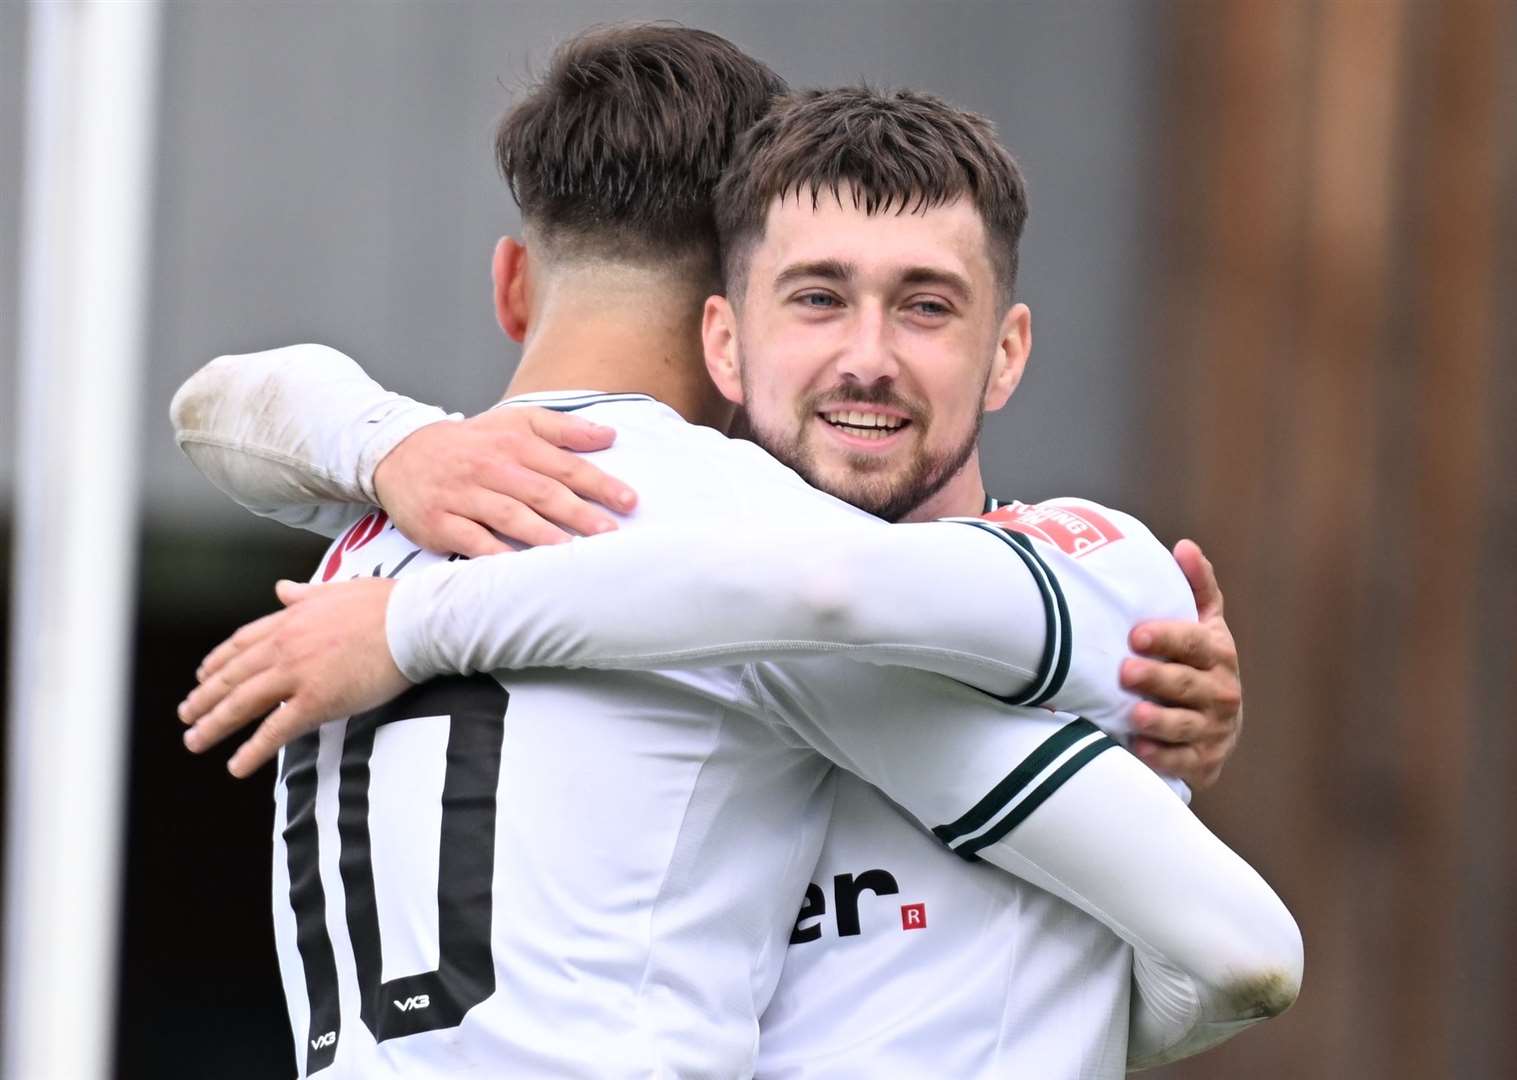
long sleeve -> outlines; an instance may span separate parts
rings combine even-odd
[[[1196,1053],[1288,1007],[1298,992],[1304,963],[1300,933],[1285,906],[1258,874],[1208,830],[1149,769],[1087,721],[999,704],[958,684],[918,673],[815,660],[755,666],[759,682],[782,723],[823,754],[875,786],[919,820],[956,856],[993,864],[1079,907],[1132,945],[1135,958],[1129,1066],[1147,1068]]]
[[[309,344],[214,359],[183,384],[170,404],[171,419],[179,446],[208,479],[246,509],[288,525],[335,537],[368,505],[377,505],[372,476],[380,461],[403,439],[425,425],[450,418],[443,410],[382,389],[352,358],[325,346]]]
[[[1131,625],[1145,618],[1194,618],[1190,591],[1169,553],[1133,520],[1106,510],[1108,518],[1122,517],[1123,540],[1106,550],[1075,558],[1051,543],[978,520],[884,526],[866,518],[811,527],[631,529],[547,549],[436,567],[400,581],[387,618],[391,650],[402,671],[415,681],[440,673],[534,667],[653,668],[727,664],[790,656],[842,655],[875,664],[905,666],[949,676],[1017,704],[1035,704],[1077,713],[1116,728],[1134,700],[1117,683]]]

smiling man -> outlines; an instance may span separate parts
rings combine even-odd
[[[985,121],[962,112],[945,128],[940,103],[905,91],[885,99],[863,88],[805,92],[747,133],[744,167],[727,173],[717,201],[728,291],[707,301],[704,328],[708,361],[727,398],[744,402],[753,439],[813,484],[887,520],[927,520],[979,506],[984,497],[977,440],[985,413],[1002,408],[1019,382],[1031,345],[1029,309],[1013,301],[1018,243],[1028,211],[1022,176]],[[818,129],[795,124],[792,117],[821,102],[850,121]],[[917,204],[881,204],[879,191],[904,187],[901,177],[918,183]],[[949,159],[959,165],[962,194],[947,198],[948,182],[932,174]],[[800,188],[778,190],[800,173]]]
[[[499,729],[490,716],[509,711],[510,732],[472,751],[496,767],[492,895],[512,895],[514,921],[488,936],[495,976],[441,1024],[388,1019],[374,955],[357,957],[362,1036],[338,1060],[416,1069],[445,1059],[418,1039],[459,1028],[444,1044],[471,1061],[566,1071],[740,1075],[753,1067],[739,1036],[772,987],[776,943],[814,944],[832,912],[838,939],[864,939],[866,898],[906,892],[894,874],[866,863],[806,886],[817,852],[813,817],[825,772],[817,751],[880,787],[937,836],[933,842],[864,784],[852,786],[838,859],[886,852],[912,884],[896,945],[874,942],[920,976],[887,991],[870,980],[827,984],[824,964],[764,1016],[765,1072],[892,1075],[928,1070],[990,1075],[1017,1065],[1041,1075],[1102,1075],[1196,1051],[1285,1006],[1299,978],[1299,938],[1274,895],[1155,779],[1089,723],[994,703],[984,693],[1123,716],[1131,702],[1115,685],[1127,627],[1136,616],[1184,609],[1185,583],[1137,521],[1078,503],[1008,516],[1004,524],[950,522],[886,527],[806,488],[764,456],[693,427],[635,389],[678,398],[663,350],[627,355],[613,338],[586,351],[586,318],[606,319],[606,274],[625,287],[643,272],[602,247],[593,277],[568,264],[497,258],[497,313],[528,336],[523,372],[567,384],[525,400],[600,417],[619,431],[607,462],[643,494],[622,535],[463,564],[422,550],[372,514],[332,549],[337,576],[380,576],[312,590],[211,657],[186,712],[199,750],[281,699],[288,701],[234,761],[244,773],[279,740],[402,692],[401,702],[306,735],[285,752],[282,815],[336,786],[339,829],[310,826],[342,850],[340,874],[301,869],[364,904],[371,890],[353,852],[360,791],[399,799],[395,766],[369,774],[378,729],[452,715],[451,732]],[[814,148],[769,176],[742,281],[728,269],[735,309],[708,304],[704,331],[714,383],[730,400],[755,387],[749,417],[766,442],[797,447],[798,464],[885,510],[910,490],[962,513],[984,500],[972,449],[979,413],[1009,397],[1026,355],[1026,313],[982,325],[999,285],[990,261],[937,250],[965,205],[987,241],[972,170],[955,172],[951,154],[928,176],[860,168],[867,145],[830,180]],[[846,92],[805,99],[779,110],[778,135],[825,136],[869,112],[892,139],[911,137],[901,110],[957,132],[983,125],[929,98]],[[391,646],[404,674],[421,681],[488,670],[510,701],[435,715],[448,702],[389,668]],[[774,332],[806,355],[783,354],[787,392],[758,400],[781,350],[753,345],[754,294],[797,266],[804,274],[774,292]],[[819,220],[837,205],[826,254],[778,252],[789,202]],[[827,659],[775,665],[749,654],[827,654],[841,647],[874,662],[910,663],[960,679]],[[335,445],[310,433],[335,404],[350,415],[361,393],[309,404],[295,449]],[[297,915],[299,938],[380,949],[374,928],[334,936]],[[1021,996],[1069,1009],[1034,1025],[1014,1008]],[[547,663],[630,671],[616,679],[527,670]],[[689,663],[754,663],[681,675],[670,663],[694,633]],[[1105,521],[1104,545],[1047,523],[1062,512],[1064,523]],[[882,417],[908,420],[889,436],[849,433]],[[1126,986],[1135,961],[1139,987],[1128,1049]],[[932,357],[961,362],[960,377],[936,384]],[[942,286],[944,268],[969,284],[956,296]],[[290,982],[293,1011],[313,985]],[[281,946],[297,973],[308,951]],[[1015,872],[1025,884],[945,852]],[[770,591],[777,562],[791,588]],[[298,907],[292,842],[289,899]],[[849,840],[848,823],[876,833]]]

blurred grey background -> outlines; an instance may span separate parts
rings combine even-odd
[[[1035,313],[1036,362],[1021,397],[989,432],[992,460],[1015,468],[1019,497],[1080,486],[1114,498],[1127,480],[1130,411],[1122,406],[1138,379],[1128,340],[1141,298],[1145,145],[1158,71],[1142,6],[1108,1],[1064,4],[836,2],[578,3],[178,3],[169,5],[164,38],[144,459],[147,514],[168,524],[241,529],[244,516],[201,480],[173,445],[165,410],[176,385],[214,355],[319,340],[357,356],[386,386],[460,410],[477,411],[498,399],[520,350],[497,330],[489,302],[488,261],[496,237],[519,230],[519,215],[492,164],[493,124],[559,39],[589,24],[627,18],[673,18],[727,35],[799,86],[859,80],[927,88],[993,117],[1032,178],[1033,215],[1023,259],[1025,294]],[[19,146],[25,7],[7,4],[0,57],[0,138]],[[0,173],[1,316],[14,306],[19,154],[6,153]],[[14,367],[14,333],[0,342],[6,368]],[[3,445],[0,476],[9,476],[14,447]]]
[[[1217,562],[1244,660],[1249,730],[1220,787],[1197,800],[1198,812],[1281,890],[1307,934],[1306,990],[1291,1014],[1165,1076],[1459,1078],[1513,1076],[1517,886],[1513,644],[1517,639],[1517,378],[1517,323],[1508,301],[1517,283],[1517,9],[1510,0],[1129,0],[620,3],[414,2],[203,2],[165,5],[143,436],[144,488],[119,1063],[121,1077],[287,1077],[293,1071],[269,928],[269,779],[238,785],[181,750],[172,711],[201,654],[239,623],[269,608],[272,577],[304,573],[322,545],[242,515],[197,475],[173,447],[165,412],[174,387],[213,355],[319,340],[356,356],[388,387],[469,412],[499,396],[518,353],[495,327],[488,299],[488,253],[519,221],[490,155],[493,122],[560,39],[594,22],[669,18],[727,35],[799,86],[859,80],[924,88],[991,116],[1031,178],[1032,208],[1021,288],[1034,313],[1035,350],[1023,387],[985,431],[991,488],[1008,498],[1080,493],[1139,513],[1168,541],[1195,535]],[[27,5],[0,1],[0,507],[8,508],[13,467],[17,227]]]

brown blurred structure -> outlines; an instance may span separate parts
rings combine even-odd
[[[1202,540],[1218,566],[1243,658],[1249,723],[1242,749],[1220,789],[1198,800],[1199,812],[1262,870],[1298,914],[1308,946],[1305,991],[1288,1017],[1167,1074],[1174,1077],[1476,1078],[1517,1076],[1517,882],[1513,646],[1517,639],[1517,380],[1511,369],[1517,338],[1510,299],[1517,289],[1517,71],[1507,62],[1517,41],[1517,4],[1403,0],[1262,0],[1168,6],[1171,80],[1159,202],[1174,249],[1156,254],[1165,276],[1146,449],[1165,516]]]

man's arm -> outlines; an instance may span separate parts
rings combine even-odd
[[[761,691],[779,720],[812,747],[875,785],[917,817],[960,857],[985,859],[1075,903],[1133,944],[1139,956],[1133,1034],[1136,1063],[1154,1064],[1197,1051],[1290,1004],[1300,979],[1300,942],[1293,923],[1273,893],[1190,815],[1161,781],[1086,720],[1068,724],[1044,710],[1008,707],[958,681],[918,672],[823,659],[754,667]],[[289,608],[245,628],[242,638],[207,660],[202,684],[180,714],[196,724],[185,736],[190,749],[202,750],[227,732],[227,717],[255,718],[284,701],[228,764],[236,775],[246,776],[295,733],[389,699],[409,684],[389,659],[383,613],[395,582],[363,578],[336,585],[280,588]]]
[[[195,728],[186,739],[200,751],[283,703],[232,760],[237,775],[250,773],[287,741],[327,720],[376,705],[405,685],[439,675],[540,667],[656,668],[739,663],[758,657],[834,655],[947,675],[1013,703],[1077,712],[1119,734],[1135,698],[1118,683],[1130,626],[1139,619],[1194,614],[1187,584],[1167,552],[1135,520],[1105,509],[1101,519],[1120,540],[1076,554],[980,519],[888,526],[869,518],[838,515],[819,526],[781,530],[627,530],[566,545],[429,567],[390,582],[349,582],[312,588],[281,585],[281,597],[291,608],[245,627],[210,655],[179,714]],[[321,663],[333,647],[331,628],[350,634],[383,618],[389,648],[370,686],[341,676]]]
[[[1009,698],[1067,708],[1103,720],[1130,709],[1137,697],[1115,690],[1129,630],[1138,619],[1194,617],[1187,603],[1165,604],[1154,583],[1165,582],[1180,601],[1188,597],[1166,554],[1133,519],[1072,501],[1002,512],[1006,533],[969,521],[1001,544],[945,526],[902,527],[885,543],[844,530],[801,531],[776,537],[664,536],[580,563],[578,575],[601,585],[553,595],[582,597],[608,615],[562,609],[561,631],[543,615],[539,634],[505,636],[502,627],[469,627],[451,616],[431,621],[429,628],[468,642],[472,653],[458,662],[474,669],[552,665],[617,667],[729,662],[786,652],[850,651],[877,663],[905,663],[958,677]],[[394,505],[428,487],[411,467],[395,492],[376,491],[375,471],[399,444],[446,417],[441,411],[384,390],[341,352],[310,344],[214,361],[184,385],[171,407],[179,442],[212,480],[252,511],[334,535],[355,516],[352,504],[385,503],[401,531],[425,545],[417,517]],[[709,596],[707,620],[666,621],[658,634],[645,619],[680,587]],[[505,644],[563,643],[577,626],[604,631],[607,640],[581,633],[579,653],[511,654]],[[627,628],[602,601],[620,591],[635,613],[636,641],[616,640]],[[449,652],[441,644],[402,669],[416,678],[424,663]],[[682,581],[672,582],[646,572],[647,567],[677,568]],[[953,611],[954,618],[938,623],[923,616],[934,609]],[[960,604],[929,606],[946,592]],[[1076,660],[1071,647],[1077,626],[1081,645]]]
[[[340,532],[362,506],[379,501],[403,533],[425,548],[477,556],[509,550],[500,536],[530,544],[554,543],[567,538],[566,529],[586,536],[615,527],[595,502],[625,512],[636,502],[634,493],[574,452],[606,447],[613,433],[575,417],[535,408],[496,409],[466,421],[438,424],[443,412],[385,391],[343,353],[312,345],[220,358],[192,377],[176,396],[172,410],[177,435],[188,456],[220,487],[252,511],[329,534]],[[1214,606],[1197,625],[1189,613],[1140,628],[1154,630],[1152,649],[1134,639],[1133,650],[1169,663],[1128,660],[1120,671],[1136,707],[1131,714],[1140,735],[1133,747],[1153,768],[1205,785],[1213,783],[1237,739],[1239,709],[1236,653],[1220,611],[1220,595],[1206,566],[1208,586],[1196,585],[1198,601],[1214,593]],[[1002,511],[1002,517],[1031,514],[1030,526],[1078,543],[1082,523],[1033,507]],[[825,588],[790,610],[801,617],[827,620],[831,613]],[[970,680],[1003,677],[1013,664],[1005,650]],[[1090,712],[1092,705],[1070,694],[1065,706]],[[803,628],[791,638],[815,637]]]
[[[956,678],[1013,703],[1062,708],[1116,730],[1136,700],[1118,681],[1132,625],[1143,619],[1195,619],[1190,590],[1170,554],[1133,518],[1102,508],[1098,514],[1114,536],[1098,550],[1073,554],[1053,542],[979,519],[885,526],[868,519],[826,518],[825,523],[763,530],[722,528],[629,530],[550,551],[434,567],[400,580],[389,608],[390,648],[402,672],[415,682],[439,674],[536,667],[653,668],[726,664],[786,656],[842,655],[876,664],[907,666]],[[1095,516],[1090,503],[1063,500],[1040,506]]]
[[[912,672],[884,671],[819,660],[754,667],[755,681],[783,725],[828,757],[873,784],[917,818],[956,856],[991,863],[1068,901],[1102,922],[1135,948],[1135,987],[1129,1057],[1132,1069],[1162,1064],[1200,1051],[1290,1006],[1303,973],[1300,932],[1283,904],[1258,875],[1205,828],[1148,769],[1088,722],[1037,710],[1005,707],[958,684]]]
[[[320,345],[300,345],[258,353],[217,358],[196,373],[176,392],[170,411],[177,442],[204,475],[246,509],[296,527],[335,537],[370,505],[383,505],[405,535],[432,549],[479,555],[509,551],[499,536],[529,544],[553,544],[570,538],[567,529],[584,535],[616,528],[614,519],[586,499],[625,511],[636,502],[631,491],[571,451],[592,451],[610,446],[614,432],[572,416],[536,408],[497,409],[468,420],[384,389],[343,353]]]
[[[250,512],[334,538],[366,508],[379,502],[373,487],[374,468],[398,443],[426,425],[450,418],[445,411],[384,390],[347,356],[323,346],[310,344],[214,359],[183,384],[173,398],[169,411],[178,444],[207,478]]]

